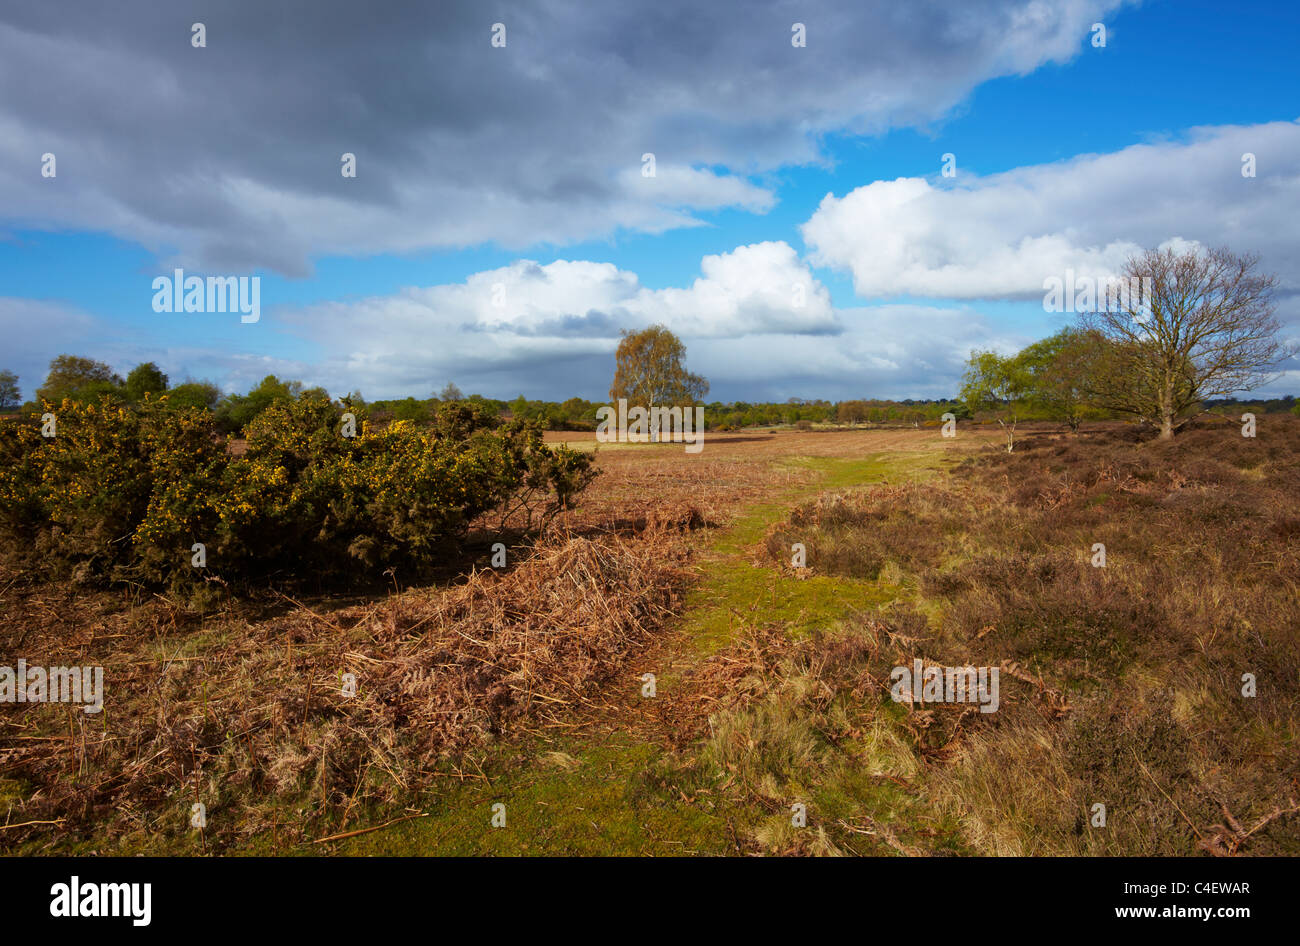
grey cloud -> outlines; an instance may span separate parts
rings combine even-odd
[[[104,228],[178,262],[229,269],[263,267],[302,276],[316,254],[358,254],[496,243],[512,248],[585,239],[626,229],[655,232],[692,223],[692,212],[726,205],[762,210],[771,198],[744,180],[673,187],[670,173],[650,184],[636,180],[641,153],[655,151],[661,169],[715,167],[744,175],[817,158],[817,135],[832,130],[868,131],[938,119],[981,81],[1068,58],[1082,47],[1089,24],[1122,0],[987,0],[871,4],[754,2],[625,4],[508,0],[486,7],[472,3],[224,0],[88,2],[7,5],[0,18],[0,205],[8,222]],[[50,150],[60,158],[57,185],[35,174],[40,153]],[[807,23],[808,49],[790,47],[790,24]],[[339,155],[357,154],[358,178],[340,178]],[[507,24],[508,47],[490,48],[491,23]],[[207,25],[207,49],[190,47],[190,24]]]
[[[586,314],[573,314],[542,320],[532,324],[496,323],[468,326],[476,331],[493,332],[506,332],[520,336],[574,338],[616,338],[622,329],[632,324],[635,317],[628,313],[608,313],[591,309]]]

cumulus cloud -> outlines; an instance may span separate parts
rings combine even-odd
[[[621,331],[661,322],[688,339],[732,339],[748,335],[828,336],[842,331],[827,292],[786,242],[769,242],[739,247],[729,253],[706,256],[701,263],[701,275],[689,287],[654,290],[642,285],[637,275],[608,263],[560,260],[544,265],[527,260],[472,275],[462,283],[408,289],[395,295],[274,310],[268,317],[327,353],[320,369],[347,385],[367,378],[386,390],[428,384],[428,379],[449,376],[478,380],[500,391],[513,373],[539,373],[526,379],[529,389],[580,368],[600,377],[607,375]],[[560,374],[547,376],[547,365]]]
[[[354,303],[321,305],[282,314],[291,329],[308,333],[323,354],[310,362],[241,355],[226,366],[236,389],[243,390],[269,372],[298,377],[338,393],[359,388],[369,397],[420,395],[451,379],[464,389],[503,396],[521,393],[531,397],[604,396],[612,375],[619,328],[650,324],[661,303],[660,292],[689,293],[688,289],[653,291],[636,288],[635,276],[601,264],[560,262],[543,267],[527,262],[476,276],[463,285],[433,287]],[[955,394],[966,357],[974,347],[1013,351],[1030,341],[1032,336],[997,327],[978,311],[963,307],[888,305],[835,311],[837,329],[834,335],[796,332],[779,322],[755,323],[753,332],[735,336],[686,336],[689,368],[710,378],[713,398],[783,400],[789,397],[945,397]],[[623,296],[628,305],[617,320],[604,321],[595,315],[560,317],[544,298],[588,291],[595,297]],[[512,287],[528,279],[537,284],[533,299],[503,320],[489,303],[492,282],[513,277]],[[383,318],[383,333],[366,330]]]
[[[982,314],[966,307],[894,305],[835,310],[828,294],[788,244],[770,241],[703,258],[700,277],[687,287],[650,290],[634,274],[605,263],[561,260],[545,265],[525,260],[471,276],[463,283],[410,289],[395,295],[274,312],[271,319],[321,346],[326,355],[301,374],[336,391],[359,385],[370,396],[421,392],[437,379],[452,379],[465,389],[555,397],[560,393],[602,397],[611,375],[620,330],[663,322],[687,340],[689,367],[711,379],[713,395],[721,398],[854,397],[870,396],[937,397],[954,395],[965,359],[972,348],[1018,349],[1032,338],[993,326]],[[792,306],[792,286],[806,286],[803,307]]]
[[[715,391],[743,391],[748,400],[784,400],[792,396],[837,399],[869,397],[934,398],[955,396],[968,353],[975,348],[1015,351],[1032,339],[996,326],[980,313],[969,308],[913,305],[886,305],[838,310],[843,332],[834,338],[810,336],[748,336],[733,340],[703,340],[689,345],[692,367],[708,376]]]
[[[1266,268],[1279,274],[1285,289],[1300,291],[1300,159],[1300,122],[1276,122],[1259,125],[1193,129],[1186,140],[1133,146],[1111,154],[1093,155],[973,179],[959,178],[950,186],[915,178],[874,182],[840,197],[827,195],[802,230],[813,264],[851,271],[857,294],[865,298],[905,295],[947,298],[1041,298],[1044,279],[1073,269],[1077,275],[1100,276],[1115,272],[1132,252],[1178,239],[1260,253]],[[1244,154],[1255,155],[1256,178],[1242,176]]]
[[[271,11],[262,0],[84,3],[8,4],[0,13],[0,203],[6,223],[101,230],[142,244],[171,264],[228,271],[261,267],[304,276],[314,256],[372,254],[495,243],[511,248],[570,242],[627,230],[654,232],[700,222],[699,212],[731,206],[761,213],[775,198],[754,174],[820,159],[819,136],[828,132],[870,133],[939,119],[984,80],[1066,60],[1082,49],[1092,23],[1122,0],[918,0],[910,3],[850,4],[812,0],[792,8],[781,0],[576,4],[560,0],[504,0],[494,5],[390,0],[379,7],[342,0],[280,0]],[[807,49],[791,47],[791,24],[796,18],[807,26]],[[40,155],[56,154],[58,178],[39,177]],[[355,180],[340,176],[340,156],[349,151],[358,159]],[[507,26],[506,48],[489,45],[494,21]],[[641,155],[656,154],[657,177],[641,178]],[[195,21],[207,27],[207,48],[189,44]]]

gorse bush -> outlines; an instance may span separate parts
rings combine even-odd
[[[268,407],[248,424],[243,455],[232,455],[210,409],[170,406],[165,396],[129,406],[104,399],[94,405],[65,400],[55,409],[54,437],[43,436],[40,419],[32,417],[0,427],[0,530],[7,557],[77,578],[181,584],[212,577],[235,582],[283,573],[337,579],[376,574],[376,569],[401,567],[409,574],[427,573],[456,548],[476,519],[498,512],[502,523],[533,527],[570,502],[595,477],[591,456],[543,445],[539,428],[522,422],[499,425],[485,412],[461,405],[445,406],[430,429],[399,421],[379,430],[368,423],[361,409],[352,409],[310,390]],[[204,568],[192,564],[194,543],[204,545]]]
[[[121,566],[132,559],[132,540],[137,526],[147,515],[151,500],[151,451],[158,438],[151,422],[157,418],[106,399],[94,404],[66,399],[55,414],[53,436],[43,436],[42,422],[34,417],[3,427],[4,468],[0,470],[0,507],[9,553],[34,563],[62,562],[72,566],[77,577]]]

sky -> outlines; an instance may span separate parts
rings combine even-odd
[[[0,368],[14,371],[29,398],[58,353],[92,356],[123,372],[152,360],[177,381],[208,378],[227,391],[246,391],[269,373],[371,398],[427,396],[447,383],[494,398],[606,398],[620,332],[662,322],[686,342],[688,368],[711,381],[710,400],[952,397],[973,348],[1012,352],[1076,318],[1044,310],[1045,279],[1113,274],[1139,248],[1198,244],[1254,253],[1278,281],[1277,312],[1286,341],[1300,341],[1300,7],[1291,0],[973,0],[868,2],[659,0],[652,4],[536,0],[434,3],[398,0],[89,1],[0,7]],[[183,274],[260,279],[260,318],[246,323],[237,312],[155,312],[155,278]],[[1258,395],[1300,394],[1300,360],[1292,359]]]

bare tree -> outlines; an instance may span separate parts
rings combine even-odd
[[[1083,325],[1104,338],[1104,349],[1088,382],[1090,399],[1098,406],[1132,415],[1159,428],[1161,439],[1168,439],[1194,415],[1202,400],[1224,397],[1259,386],[1291,351],[1277,340],[1279,324],[1273,316],[1274,276],[1256,274],[1257,255],[1235,255],[1228,250],[1192,248],[1186,251],[1148,250],[1129,259],[1123,274],[1130,280],[1146,280],[1143,293],[1126,293],[1118,305],[1098,305],[1098,311],[1082,316]]]

